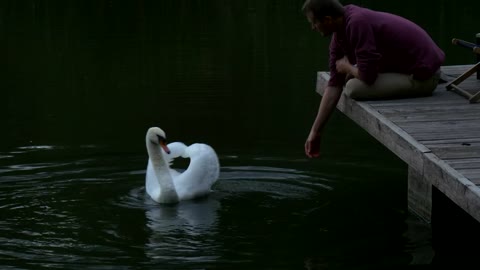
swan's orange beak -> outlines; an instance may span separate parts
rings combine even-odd
[[[160,145],[163,150],[168,154],[170,154],[170,150],[169,149],[165,143],[166,142],[160,142]]]

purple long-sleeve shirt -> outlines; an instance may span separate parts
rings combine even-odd
[[[328,85],[340,87],[345,84],[345,74],[341,74],[336,71],[336,61],[347,56],[351,64],[357,64],[360,79],[369,85],[374,83],[379,73],[390,72],[410,74],[416,79],[421,80],[428,79],[438,70],[445,60],[445,54],[422,28],[410,21],[397,15],[372,10],[352,5],[345,5],[344,10],[344,29],[334,33],[330,45],[330,72],[331,77]]]

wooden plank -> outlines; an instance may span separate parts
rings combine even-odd
[[[473,143],[480,143],[480,137],[476,136],[478,137],[470,138],[457,138],[445,140],[437,139],[428,140],[420,141],[420,142],[428,147],[428,145],[435,144],[454,144]]]
[[[471,139],[467,139],[462,141],[457,139],[453,140],[443,140],[440,142],[436,142],[422,143],[434,153],[440,156],[442,152],[451,153],[453,152],[468,153],[467,155],[460,157],[454,155],[451,157],[444,155],[442,158],[445,160],[463,158],[467,158],[472,161],[473,161],[477,158],[474,152],[480,153],[480,143],[478,138]]]
[[[467,133],[463,133],[465,132],[461,130],[453,131],[448,132],[448,130],[437,130],[433,131],[423,130],[421,131],[409,131],[409,134],[415,138],[420,143],[425,140],[440,139],[438,140],[463,139],[467,140],[469,139],[473,139],[477,137],[475,134]],[[474,132],[479,132],[480,134],[480,129],[478,128],[471,131]]]
[[[408,130],[409,134],[415,138],[416,138],[419,143],[424,140],[430,140],[435,138],[438,139],[442,140],[455,139],[472,139],[478,137],[474,134],[470,133],[468,133],[468,130],[460,130],[450,131],[449,133],[448,129],[438,129],[440,130],[431,131],[425,130],[417,131],[419,130],[415,131]],[[477,132],[480,133],[480,128],[470,130],[473,132]]]
[[[422,114],[414,113],[409,114],[407,113],[401,113],[393,114],[395,113],[384,115],[386,114],[379,112],[383,115],[388,118],[393,122],[400,126],[407,123],[422,125],[426,125],[431,122],[435,122],[444,121],[448,119],[450,121],[457,121],[466,120],[472,122],[477,122],[480,116],[476,113],[468,113],[452,115],[453,114],[443,112],[433,113],[426,113]]]
[[[449,119],[447,120],[431,121],[427,123],[423,122],[411,122],[405,121],[399,124],[400,127],[410,133],[426,131],[430,131],[430,130],[438,132],[450,132],[461,131],[466,134],[470,133],[471,134],[480,134],[480,133],[472,133],[476,130],[480,129],[480,121],[472,121],[468,119],[456,120],[454,121]]]
[[[475,66],[472,64],[469,65],[453,65],[445,66],[441,67],[441,71],[446,74],[448,75],[457,77],[464,73],[468,70]]]
[[[478,169],[457,169],[457,171],[463,175],[476,185],[480,185],[480,168],[476,168]]]
[[[430,149],[450,149],[457,148],[465,150],[465,149],[480,148],[480,143],[477,138],[472,138],[468,140],[442,140],[442,142],[441,143],[437,142],[432,142],[427,144],[423,144],[426,146]]]
[[[443,193],[463,209],[470,215],[478,221],[480,222],[480,188],[473,183],[457,171],[450,167],[447,163],[440,159],[435,154],[429,153],[425,153],[426,158],[424,163],[425,167],[424,174],[426,178],[431,179],[433,185],[435,186]]]
[[[457,169],[473,169],[480,168],[480,158],[461,158],[459,159],[445,159],[445,162],[449,164],[452,168]]]
[[[437,140],[460,139],[466,139],[470,138],[471,139],[478,138],[478,134],[480,134],[480,127],[473,127],[469,129],[464,128],[462,129],[458,128],[454,129],[449,129],[446,127],[431,130],[425,129],[406,128],[401,124],[399,125],[406,130],[419,141],[432,140],[437,139]]]
[[[467,139],[471,139],[476,138],[479,136],[478,135],[469,133],[467,134],[466,134],[462,131],[451,131],[447,133],[446,131],[430,131],[426,130],[428,131],[417,132],[413,132],[409,134],[414,137],[415,137],[416,140],[420,142],[427,140],[431,140],[436,139],[441,140],[456,139],[460,138]],[[471,130],[472,132],[477,132],[477,134],[480,134],[480,129],[474,129],[476,130]]]
[[[478,112],[480,111],[480,104],[474,104],[466,103],[462,98],[462,102],[457,103],[453,103],[447,100],[441,103],[434,103],[427,100],[423,103],[412,103],[406,102],[398,103],[394,105],[388,104],[388,106],[384,106],[387,105],[382,103],[371,104],[373,108],[374,108],[383,113],[391,113],[395,112],[400,113],[413,113],[436,112],[440,111],[451,112],[451,114],[471,111]]]
[[[465,117],[477,117],[480,121],[480,106],[476,106],[472,104],[464,105],[451,105],[433,106],[425,105],[421,107],[419,106],[413,106],[405,104],[404,106],[398,107],[385,107],[381,108],[374,106],[373,107],[379,111],[383,115],[391,119],[450,119],[453,117],[458,119],[462,119]]]
[[[480,175],[478,176],[470,176],[469,178],[471,181],[476,183],[477,187],[479,187],[480,189],[480,183],[479,185],[480,181]]]
[[[430,150],[440,158],[443,159],[448,159],[469,158],[480,158],[480,146],[459,146],[457,147],[429,147]]]

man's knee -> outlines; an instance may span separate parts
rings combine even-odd
[[[358,79],[354,78],[351,78],[346,84],[344,90],[345,95],[353,99],[359,99],[368,98],[368,87],[365,83]]]

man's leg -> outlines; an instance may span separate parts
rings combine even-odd
[[[410,75],[395,73],[380,73],[373,85],[367,85],[363,82],[357,79],[350,79],[345,86],[344,93],[348,96],[354,99],[363,100],[386,99],[403,98],[427,96],[430,96],[437,86],[439,79],[439,72],[431,78],[423,81],[415,80]]]

